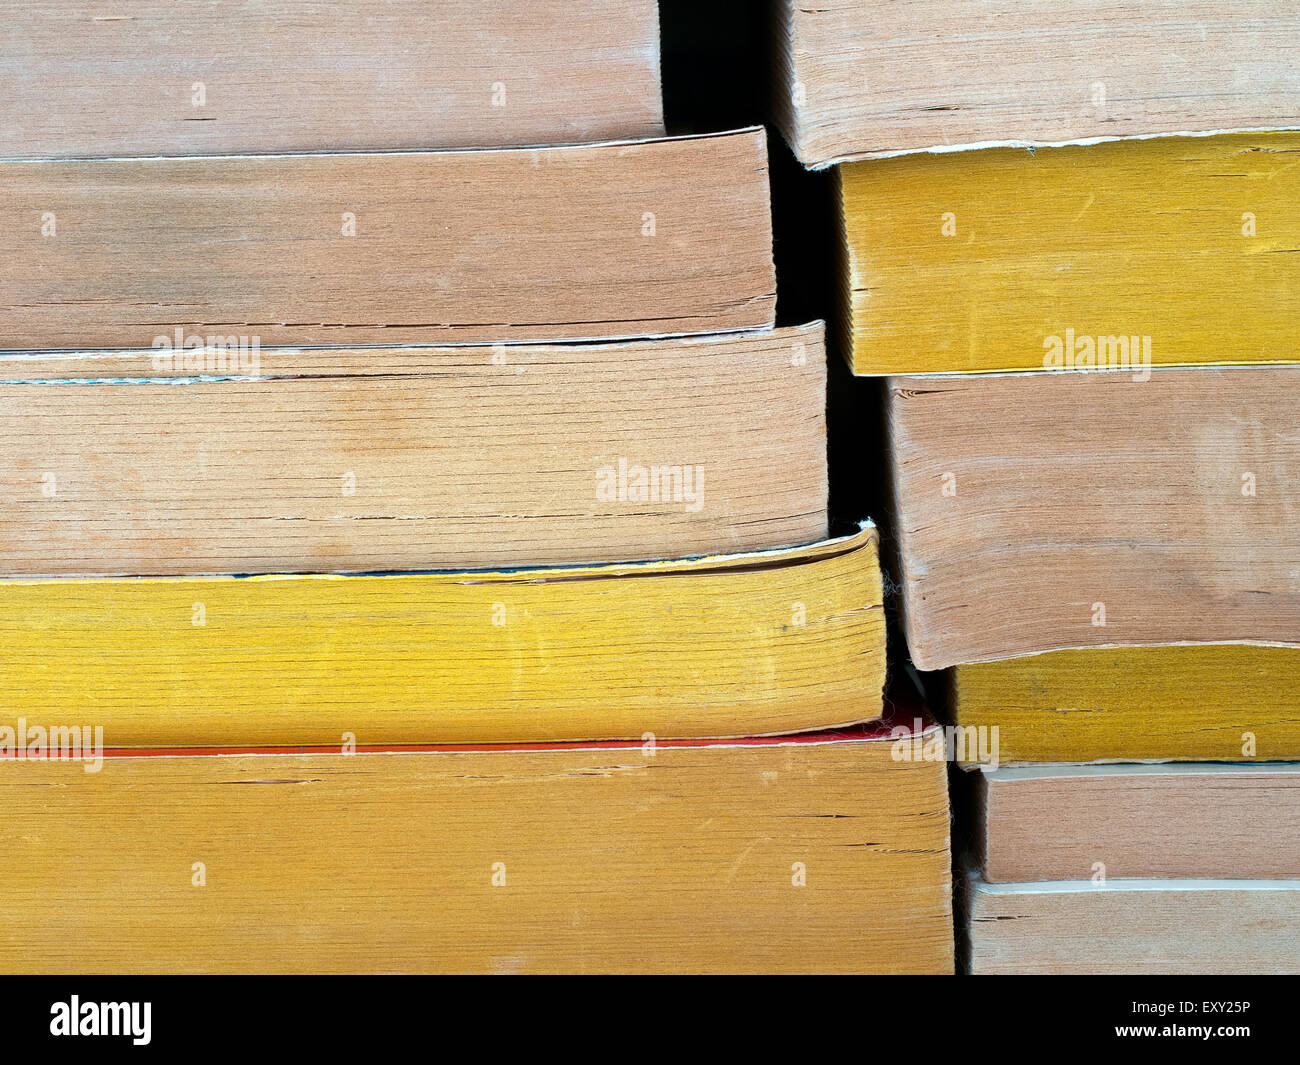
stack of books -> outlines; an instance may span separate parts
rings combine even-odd
[[[975,817],[964,927],[971,971],[979,972],[1295,972],[1300,954],[1300,477],[1300,382],[1295,311],[1300,295],[1300,136],[1294,6],[1277,0],[1149,5],[1094,3],[1014,5],[1004,10],[946,0],[877,6],[841,0],[779,6],[776,115],[794,151],[808,167],[836,166],[843,230],[841,341],[857,374],[884,376],[903,625],[912,662],[922,671],[950,670],[959,759],[1003,766],[969,782]]]
[[[10,13],[5,33],[23,43],[21,67],[0,66],[0,197],[7,206],[0,271],[0,432],[5,440],[0,518],[0,698],[13,718],[0,726],[0,899],[7,917],[0,968],[8,972],[739,971],[947,972],[954,967],[947,776],[941,761],[896,758],[899,732],[923,743],[938,727],[881,721],[885,655],[877,532],[869,523],[832,537],[827,504],[824,335],[820,322],[776,328],[766,136],[760,128],[678,139],[664,136],[655,3],[260,3],[233,16],[203,2],[142,0],[115,18],[44,5]]]

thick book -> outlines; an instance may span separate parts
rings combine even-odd
[[[1293,763],[1212,765],[1190,764],[1038,765],[976,773],[976,838],[982,879],[990,883],[1091,879],[1101,883],[1136,878],[1300,879],[1300,765]]]
[[[843,220],[842,292],[853,367],[858,374],[1111,369],[1146,374],[1153,366],[1294,362],[1300,333],[1286,309],[1300,301],[1300,182],[1293,160],[1300,151],[1300,133],[1268,133],[1191,139],[1168,138],[1030,151],[1005,149],[916,156],[844,166],[838,184]]]
[[[0,580],[0,701],[39,729],[82,718],[103,729],[104,743],[114,748],[272,745],[337,747],[343,744],[451,743],[738,736],[796,732],[873,720],[881,715],[886,651],[876,530],[868,524],[854,535],[800,548],[641,564],[358,575]]]
[[[914,663],[926,670],[1067,648],[1200,643],[1246,643],[1300,646],[1300,543],[1294,517],[1300,507],[1300,438],[1294,429],[1300,402],[1300,367],[1162,369],[1138,381],[1125,372],[890,378],[887,399],[907,641]]]
[[[1295,10],[1290,0],[1169,0],[1156,5],[1109,0],[1076,0],[992,5],[974,0],[909,0],[883,4],[854,0],[778,0],[775,6],[775,114],[785,135],[804,164],[821,168],[839,160],[993,144],[1040,145],[1174,134],[1292,127],[1300,114],[1300,86],[1294,74]]]
[[[1089,880],[988,884],[975,879],[968,886],[969,967],[973,974],[1271,975],[1300,973],[1300,880],[1204,879],[1118,879],[1101,885]]]
[[[553,148],[0,162],[0,198],[15,221],[0,235],[0,350],[184,347],[224,338],[268,346],[475,343],[609,339],[767,328],[774,324],[775,284],[765,136],[760,128],[722,134]]]
[[[759,741],[427,749],[408,752],[206,753],[109,756],[95,773],[72,761],[0,761],[0,879],[5,885],[6,934],[0,938],[0,970],[29,973],[633,973],[951,973],[954,964],[946,769],[943,762],[893,759],[890,733],[882,728]],[[50,935],[50,914],[78,935]]]
[[[998,758],[1002,764],[1049,762],[1204,761],[1300,761],[1300,649],[1241,645],[1203,645],[1069,650],[958,667],[952,672],[953,713],[960,727],[985,730],[985,752],[991,750],[991,730],[997,728]],[[963,761],[978,762],[978,749],[971,755],[968,744]]]
[[[609,344],[295,349],[222,348],[0,356],[0,434],[6,449],[0,476],[0,575],[61,576],[456,569],[638,560],[742,552],[818,541],[827,535],[825,351],[820,323],[800,328]]]
[[[135,0],[114,6],[61,3],[6,4],[0,63],[0,156],[36,158],[517,145],[653,136],[662,133],[658,14],[655,0],[631,0],[613,6],[596,0],[511,0],[488,4],[467,0],[392,3],[387,0],[258,0],[232,5],[199,0]]]

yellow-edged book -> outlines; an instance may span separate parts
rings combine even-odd
[[[1008,148],[914,155],[848,164],[840,168],[848,323],[853,371],[865,375],[1201,365],[1294,362],[1300,337],[1292,310],[1300,300],[1300,173],[1300,133],[1277,132],[1192,138],[1176,137],[1030,150]]]
[[[614,738],[751,736],[826,728],[875,719],[881,714],[885,640],[876,530],[869,524],[853,535],[801,548],[643,564],[358,576],[276,575],[256,577],[0,580],[0,704],[17,709],[32,725],[85,720],[102,726],[107,747],[298,745],[338,748],[350,734],[356,743],[484,743]]]
[[[107,758],[98,773],[67,761],[0,761],[0,855],[7,931],[0,938],[0,970],[25,973],[296,972],[618,973],[793,972],[945,973],[954,968],[946,771],[943,762],[893,759],[888,731],[880,727],[794,739],[451,748],[380,752],[140,754]],[[51,914],[62,928],[78,935],[49,935]]]
[[[1204,645],[1066,650],[1032,656],[956,667],[953,674],[955,716],[960,725],[998,729],[999,760],[1002,764],[1165,760],[1235,762],[1300,760],[1300,694],[1295,679],[1300,668],[1300,648],[1235,645]]]

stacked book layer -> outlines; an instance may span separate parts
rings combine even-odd
[[[891,757],[899,729],[923,744],[937,725],[882,725],[885,642],[877,534],[870,522],[831,536],[826,459],[826,353],[821,322],[776,328],[766,133],[760,128],[686,137],[664,136],[656,4],[325,4],[262,3],[232,15],[199,3],[156,3],[117,18],[14,12],[6,32],[24,41],[22,64],[0,61],[0,191],[12,217],[0,257],[0,428],[6,443],[0,530],[0,688],[16,719],[0,728],[0,786],[10,813],[0,834],[0,899],[11,917],[0,968],[28,972],[545,972],[952,971],[953,939],[946,766]],[[66,951],[41,932],[47,913],[86,932]]]
[[[1155,8],[1099,2],[1027,5],[1004,11],[949,0],[893,5],[779,3],[776,115],[795,153],[808,167],[836,167],[841,228],[839,341],[855,373],[883,376],[903,628],[912,662],[922,670],[951,670],[953,756],[985,772],[959,789],[972,805],[963,931],[972,972],[1296,972],[1300,955],[1300,838],[1295,801],[1300,742],[1295,676],[1300,665],[1299,372],[1294,308],[1300,298],[1300,82],[1286,57],[1297,45],[1294,9],[1274,0],[1224,5],[1181,0]]]

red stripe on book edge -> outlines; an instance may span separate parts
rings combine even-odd
[[[656,748],[692,748],[796,745],[889,740],[926,733],[936,726],[926,711],[894,709],[887,717],[847,728],[759,737],[727,738],[654,739]],[[648,741],[635,739],[481,744],[400,744],[356,745],[354,754],[411,753],[444,753],[539,752],[561,750],[617,750],[642,748]],[[103,748],[103,758],[195,756],[279,755],[341,753],[338,744],[314,746],[220,746]],[[50,758],[44,754],[30,756],[24,751],[21,759],[16,752],[0,754],[0,761],[73,761],[69,758]]]

